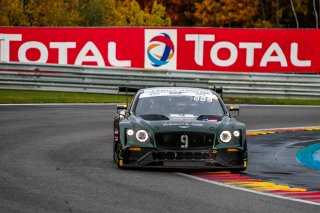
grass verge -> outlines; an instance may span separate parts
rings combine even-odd
[[[244,98],[226,97],[228,98],[224,98],[224,102],[230,104],[259,104],[278,105],[320,105],[320,100],[318,99],[281,99],[261,98]]]
[[[125,96],[112,95],[100,94],[82,93],[68,92],[60,92],[38,91],[12,90],[4,90],[0,89],[0,104],[18,104],[18,103],[22,104],[29,103],[122,103],[126,102]]]
[[[126,102],[126,98],[122,95],[120,96],[116,95],[96,94],[85,93],[63,92],[35,91],[15,90],[8,90],[0,89],[0,104],[9,104],[42,103],[122,103]],[[228,104],[266,104],[289,105],[320,105],[320,100],[290,99],[280,99],[258,98],[245,98],[225,97],[224,102]],[[131,99],[129,96],[129,100]]]

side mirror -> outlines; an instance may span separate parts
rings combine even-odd
[[[230,105],[232,106],[229,106],[229,111],[232,117],[236,117],[240,114],[240,110],[239,106],[234,105]]]
[[[127,106],[125,105],[118,105],[117,108],[117,114],[125,116],[126,114]]]

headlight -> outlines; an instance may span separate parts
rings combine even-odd
[[[132,136],[134,133],[135,132],[131,129],[127,129],[127,134],[128,136]]]
[[[148,133],[144,130],[139,130],[138,132],[137,130],[136,136],[137,140],[141,142],[143,142],[147,141],[148,137]]]
[[[235,137],[239,137],[240,136],[240,132],[237,130],[233,132],[233,134]]]
[[[224,131],[222,132],[221,132],[220,136],[220,140],[225,143],[231,142],[230,141],[232,137],[231,133],[228,131]]]

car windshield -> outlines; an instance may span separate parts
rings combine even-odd
[[[218,99],[214,96],[196,96],[174,95],[168,96],[140,97],[136,105],[135,112],[138,115],[157,114],[169,116],[178,114],[181,115],[181,114],[194,116],[196,117],[202,115],[211,115],[222,116],[224,115],[224,111]]]

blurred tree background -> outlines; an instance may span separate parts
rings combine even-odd
[[[213,27],[235,27],[240,28],[244,27],[255,28],[318,28],[319,22],[320,4],[320,0],[0,0],[0,25],[3,26],[190,26]]]

